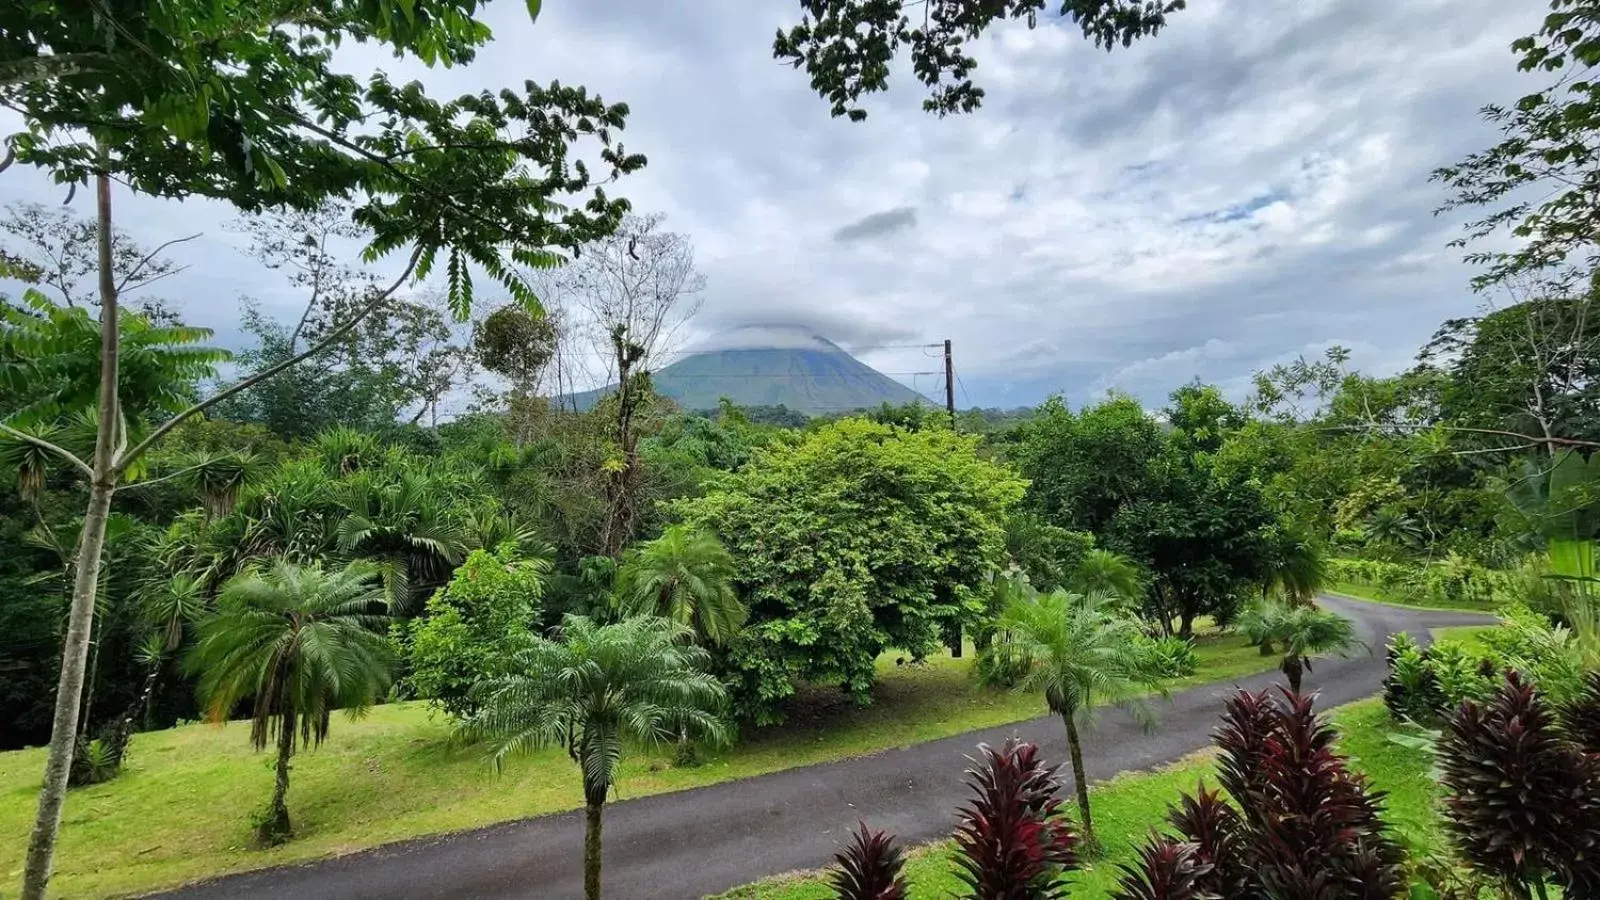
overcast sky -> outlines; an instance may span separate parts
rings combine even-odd
[[[436,96],[554,79],[584,85],[633,109],[623,142],[650,162],[618,191],[693,239],[708,285],[695,328],[701,335],[740,325],[800,324],[850,348],[954,339],[959,405],[1028,405],[1059,391],[1077,403],[1115,387],[1158,404],[1172,388],[1198,377],[1241,395],[1253,370],[1340,342],[1370,372],[1403,368],[1441,320],[1478,308],[1459,250],[1446,247],[1457,223],[1431,214],[1445,196],[1427,173],[1493,141],[1476,110],[1486,102],[1509,102],[1534,86],[1516,74],[1508,43],[1538,26],[1546,4],[1530,0],[1194,0],[1160,36],[1107,55],[1056,20],[998,28],[977,49],[987,101],[979,113],[942,120],[921,112],[922,89],[902,71],[863,124],[832,118],[803,75],[770,59],[773,33],[799,16],[794,0],[547,0],[535,25],[518,0],[488,10],[496,39],[470,68],[428,71],[361,48],[342,57],[347,70],[421,78]],[[206,236],[172,254],[191,268],[162,287],[194,319],[233,344],[243,294],[286,316],[297,297],[237,251],[240,237],[223,229],[233,213],[220,203],[119,199],[119,221],[146,245],[198,230]],[[3,178],[4,198],[59,203],[65,194],[36,174],[13,171]],[[916,350],[861,350],[861,358],[889,373],[936,368]],[[906,379],[934,393],[938,378]]]

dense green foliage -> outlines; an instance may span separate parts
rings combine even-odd
[[[675,509],[688,523],[717,534],[739,562],[737,581],[749,610],[749,621],[726,655],[737,712],[762,723],[781,719],[781,701],[793,693],[796,678],[841,685],[862,703],[869,702],[876,656],[889,646],[925,656],[947,636],[976,623],[985,610],[985,578],[1000,565],[1005,547],[1004,515],[1022,495],[1023,483],[1005,469],[978,456],[976,439],[939,428],[910,431],[858,420],[844,420],[760,450],[742,470],[714,481],[704,496],[679,502]]]
[[[536,634],[548,565],[544,560],[517,559],[514,546],[506,545],[494,553],[475,549],[457,570],[451,582],[427,600],[424,616],[400,626],[398,635],[409,669],[408,688],[455,716],[470,716],[478,707],[472,691],[481,680],[509,675],[515,655],[528,647]]]

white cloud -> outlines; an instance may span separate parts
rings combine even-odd
[[[344,51],[354,68],[379,66],[447,93],[554,79],[582,84],[633,109],[623,140],[651,163],[617,190],[693,238],[708,284],[698,337],[739,324],[800,324],[848,346],[955,340],[958,367],[975,403],[1031,403],[1056,390],[1077,398],[1123,383],[1150,401],[1196,376],[1235,385],[1268,360],[1338,337],[1370,344],[1374,363],[1406,359],[1442,319],[1472,310],[1468,270],[1445,245],[1456,225],[1431,213],[1443,198],[1427,173],[1494,139],[1477,107],[1526,92],[1507,44],[1538,25],[1537,10],[1493,0],[1226,0],[1190,6],[1157,38],[1106,54],[1057,21],[996,29],[978,50],[987,105],[974,115],[938,119],[920,111],[921,90],[903,69],[862,125],[831,118],[802,75],[770,59],[771,34],[799,16],[794,0],[702,0],[691,5],[617,0],[603,4],[548,4],[537,26],[526,23],[522,4],[497,4],[488,11],[498,39],[469,68],[435,72],[357,47]],[[277,277],[236,254],[219,204],[121,201],[121,220],[148,244],[203,226],[208,238],[175,254],[192,268],[167,285],[197,319],[230,333],[241,292],[284,310],[294,302]],[[914,219],[869,240],[836,241],[837,232],[878,213],[914,209]],[[14,169],[5,175],[9,195],[59,202],[60,191]],[[891,372],[922,365],[885,351],[866,358]]]

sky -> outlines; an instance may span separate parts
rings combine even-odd
[[[804,326],[889,373],[937,369],[921,349],[869,349],[953,340],[960,406],[1022,406],[1059,392],[1076,404],[1118,389],[1158,406],[1173,388],[1198,378],[1241,398],[1254,371],[1341,343],[1361,370],[1384,375],[1405,368],[1439,323],[1495,301],[1469,291],[1472,270],[1448,244],[1460,221],[1433,213],[1446,196],[1428,172],[1491,144],[1496,134],[1477,114],[1484,103],[1506,103],[1538,86],[1517,73],[1509,42],[1537,28],[1546,4],[1537,0],[1195,0],[1158,36],[1106,54],[1060,19],[996,27],[973,51],[986,104],[974,114],[942,118],[921,111],[922,90],[903,65],[860,124],[832,117],[805,77],[770,58],[773,34],[800,16],[795,0],[605,0],[546,0],[535,24],[520,0],[500,0],[485,14],[497,37],[469,67],[433,71],[365,47],[342,50],[342,68],[421,80],[435,96],[559,79],[631,106],[623,143],[650,163],[614,190],[692,239],[707,288],[686,344],[741,326]],[[161,284],[161,294],[234,347],[243,297],[286,319],[301,301],[279,275],[248,259],[225,204],[118,197],[118,222],[147,246],[198,231],[203,236],[171,252],[188,269]],[[61,203],[66,192],[35,172],[13,170],[0,179],[0,199]],[[900,378],[930,395],[943,391],[938,376]],[[74,207],[89,215],[89,192],[79,192]]]

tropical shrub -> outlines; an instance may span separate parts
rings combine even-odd
[[[1050,900],[1066,896],[1065,876],[1076,864],[1076,835],[1061,813],[1055,766],[1047,766],[1039,757],[1036,745],[1011,739],[998,749],[980,744],[978,757],[967,771],[967,782],[974,796],[959,810],[960,821],[955,833],[957,877],[969,887],[975,900],[1003,900],[1023,897]]]
[[[1383,599],[1416,605],[1495,607],[1519,602],[1547,611],[1556,609],[1551,586],[1543,576],[1543,569],[1537,558],[1529,557],[1520,567],[1504,569],[1486,567],[1456,553],[1451,553],[1429,566],[1384,560],[1335,557],[1327,560],[1329,581],[1368,587]]]
[[[471,716],[479,705],[472,688],[480,682],[509,674],[514,656],[529,646],[535,637],[548,562],[517,558],[514,548],[508,545],[492,553],[480,550],[471,553],[446,587],[427,600],[425,617],[395,626],[395,633],[410,671],[404,683],[411,691],[457,718]]]
[[[1381,818],[1383,793],[1368,790],[1365,780],[1334,750],[1335,732],[1313,709],[1312,698],[1285,692],[1283,701],[1275,701],[1266,693],[1240,692],[1228,701],[1222,725],[1214,737],[1220,750],[1219,780],[1234,803],[1231,807],[1218,793],[1204,790],[1184,799],[1168,818],[1184,841],[1194,845],[1193,863],[1178,859],[1159,837],[1145,850],[1138,873],[1125,880],[1123,897],[1140,897],[1139,888],[1165,878],[1179,880],[1194,897],[1396,897],[1404,885],[1403,852],[1387,835]]]
[[[858,823],[858,830],[852,833],[852,840],[835,857],[837,866],[830,879],[837,900],[905,900],[908,890],[904,874],[904,854],[894,841],[893,836],[881,831],[872,831],[863,823]]]
[[[1575,701],[1585,690],[1586,684],[1580,648],[1569,629],[1554,625],[1541,614],[1515,604],[1502,611],[1500,626],[1480,631],[1476,646],[1470,647],[1458,641],[1444,640],[1421,650],[1411,638],[1398,634],[1391,640],[1384,689],[1385,704],[1393,716],[1428,724],[1450,715],[1465,701],[1485,702],[1499,692],[1502,673],[1513,670],[1534,683],[1559,707]]]
[[[1485,704],[1469,699],[1451,717],[1437,745],[1447,824],[1458,849],[1475,868],[1501,880],[1518,896],[1544,895],[1547,880],[1563,887],[1567,896],[1590,897],[1600,890],[1600,761],[1560,734],[1549,700],[1530,682],[1510,670],[1497,694]]]
[[[1387,671],[1383,684],[1383,700],[1392,718],[1424,722],[1432,719],[1448,706],[1448,701],[1439,686],[1430,661],[1431,648],[1421,648],[1407,632],[1397,632],[1391,636],[1387,650]]]
[[[1287,677],[1291,692],[1300,693],[1303,673],[1313,671],[1312,660],[1318,656],[1328,654],[1347,655],[1358,644],[1353,625],[1348,619],[1312,605],[1273,601],[1253,603],[1243,614],[1240,624],[1241,630],[1266,653],[1282,653],[1280,668]]]
[[[917,657],[932,652],[940,642],[981,621],[989,609],[989,576],[1005,562],[1006,518],[1025,488],[1019,477],[977,454],[978,438],[940,429],[907,430],[848,418],[757,451],[739,471],[720,476],[702,497],[680,500],[671,506],[691,528],[716,534],[736,560],[735,584],[749,611],[744,627],[728,644],[722,661],[738,715],[763,724],[782,720],[782,701],[793,693],[795,679],[842,685],[858,703],[869,703],[877,655],[890,646]]]
[[[1164,636],[1156,638],[1140,635],[1138,641],[1151,660],[1154,666],[1163,678],[1183,678],[1193,675],[1198,671],[1199,659],[1192,642],[1174,635]]]

